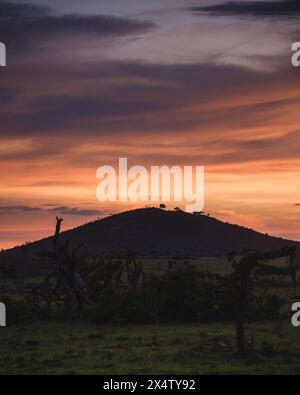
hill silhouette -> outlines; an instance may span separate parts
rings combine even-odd
[[[153,208],[145,208],[124,212],[101,219],[62,233],[61,238],[70,240],[73,246],[77,246],[82,243],[89,254],[96,255],[113,251],[124,253],[130,251],[134,252],[140,256],[211,256],[222,255],[229,251],[242,251],[247,250],[266,251],[279,249],[287,246],[300,245],[296,242],[270,236],[237,225],[233,225],[205,215],[195,215],[180,211],[170,211]],[[33,254],[43,251],[52,249],[51,237],[30,244],[26,246],[27,253]],[[25,248],[18,247],[9,251],[11,253],[21,253]]]

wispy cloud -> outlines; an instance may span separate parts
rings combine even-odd
[[[17,3],[13,3],[6,1],[0,1],[0,34],[1,40],[5,42],[11,50],[16,50],[24,55],[29,50],[40,50],[44,47],[49,45],[56,39],[78,39],[84,37],[96,37],[100,38],[115,37],[119,37],[144,32],[154,27],[154,24],[148,21],[143,21],[103,15],[66,14],[64,15],[54,14],[50,8],[34,4]]]
[[[0,214],[14,213],[23,212],[33,212],[40,211],[43,209],[36,207],[34,207],[22,205],[9,206],[9,205],[7,206],[0,206]]]
[[[267,91],[280,89],[284,85],[298,83],[298,73],[289,72],[286,68],[278,71],[275,79],[274,74],[247,70],[245,68],[228,65],[202,64],[176,64],[170,65],[116,62],[105,62],[98,66],[83,69],[81,75],[76,67],[68,72],[74,78],[72,86],[62,80],[66,75],[57,72],[57,80],[64,88],[64,92],[59,92],[45,96],[42,91],[37,97],[27,99],[26,104],[31,106],[31,112],[26,111],[14,106],[0,116],[1,124],[6,126],[0,134],[10,136],[14,135],[39,136],[53,134],[68,136],[69,132],[72,136],[81,135],[83,128],[89,136],[113,134],[137,133],[147,129],[159,133],[163,130],[181,131],[191,127],[203,127],[209,124],[213,127],[218,120],[214,112],[210,117],[204,110],[199,111],[199,105],[207,106],[208,102],[216,106],[219,101],[226,100],[239,92],[247,94],[263,89]],[[183,117],[181,110],[195,106],[195,111],[190,113],[190,117]],[[90,84],[93,80],[101,93],[91,92]],[[48,146],[47,153],[60,150],[61,146]],[[83,86],[79,92],[75,92],[77,84]],[[248,113],[258,112],[254,106]],[[36,79],[33,75],[28,78]],[[89,75],[88,81],[85,74]]]
[[[104,212],[103,211],[93,210],[89,210],[74,208],[70,208],[66,206],[59,206],[61,207],[56,207],[50,210],[53,211],[61,213],[59,214],[78,216],[100,216],[104,214]]]
[[[63,215],[78,216],[87,217],[100,216],[105,214],[105,212],[97,210],[87,209],[80,209],[75,207],[61,206],[53,207],[52,208],[53,204],[46,204],[41,207],[52,207],[48,209],[39,207],[33,207],[24,205],[8,206],[10,205],[4,206],[0,206],[0,214],[11,214],[37,212],[54,212],[59,213]]]
[[[285,0],[283,1],[257,1],[247,2],[235,1],[214,5],[202,7],[195,7],[191,8],[192,11],[197,12],[207,12],[215,14],[224,15],[240,15],[260,17],[287,16],[292,16],[297,17],[300,13],[300,4],[299,0]]]

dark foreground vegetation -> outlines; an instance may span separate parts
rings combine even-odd
[[[1,267],[2,278],[0,286],[1,302],[6,303],[8,327],[0,331],[1,341],[0,373],[211,373],[300,373],[300,365],[296,359],[300,348],[296,329],[291,326],[291,304],[299,298],[297,294],[299,259],[296,247],[289,247],[269,252],[257,252],[231,253],[226,256],[228,270],[215,272],[202,270],[200,265],[168,258],[163,271],[145,270],[145,264],[132,253],[124,255],[112,254],[99,257],[91,257],[79,247],[71,245],[69,241],[60,239],[61,219],[57,218],[52,250],[40,253],[39,258],[48,260],[52,269],[42,278],[19,277],[6,267]]]

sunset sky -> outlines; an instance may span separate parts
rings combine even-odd
[[[0,67],[0,248],[6,248],[52,234],[56,215],[63,216],[66,229],[133,206],[129,204],[102,204],[96,200],[96,169],[103,164],[117,166],[119,157],[127,157],[130,165],[205,165],[205,211],[222,220],[253,228],[264,233],[300,240],[300,68],[291,67],[291,44],[300,40],[300,2],[292,0],[226,3],[219,0],[42,0],[0,1],[0,41],[7,45],[7,67]],[[143,202],[134,207],[144,207]]]

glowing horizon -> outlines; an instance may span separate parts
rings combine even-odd
[[[282,14],[279,18],[271,13],[272,1],[264,5],[264,16],[254,6],[262,1],[252,2],[253,10],[223,8],[217,12],[212,8],[203,12],[200,8],[221,2],[201,0],[154,2],[127,0],[115,3],[104,1],[98,4],[89,0],[82,2],[25,0],[17,15],[14,11],[18,3],[1,3],[0,38],[7,46],[7,66],[0,69],[0,163],[0,250],[51,235],[56,213],[64,217],[64,229],[69,229],[108,213],[144,206],[148,203],[101,205],[96,198],[96,169],[103,165],[115,165],[119,157],[126,156],[132,165],[148,166],[163,165],[178,165],[205,166],[205,210],[221,220],[255,229],[263,233],[300,241],[300,158],[298,150],[300,143],[299,111],[300,99],[300,69],[291,66],[291,44],[300,40],[297,18],[299,14],[289,16],[287,3],[281,1]],[[28,14],[33,22],[28,25]]]

